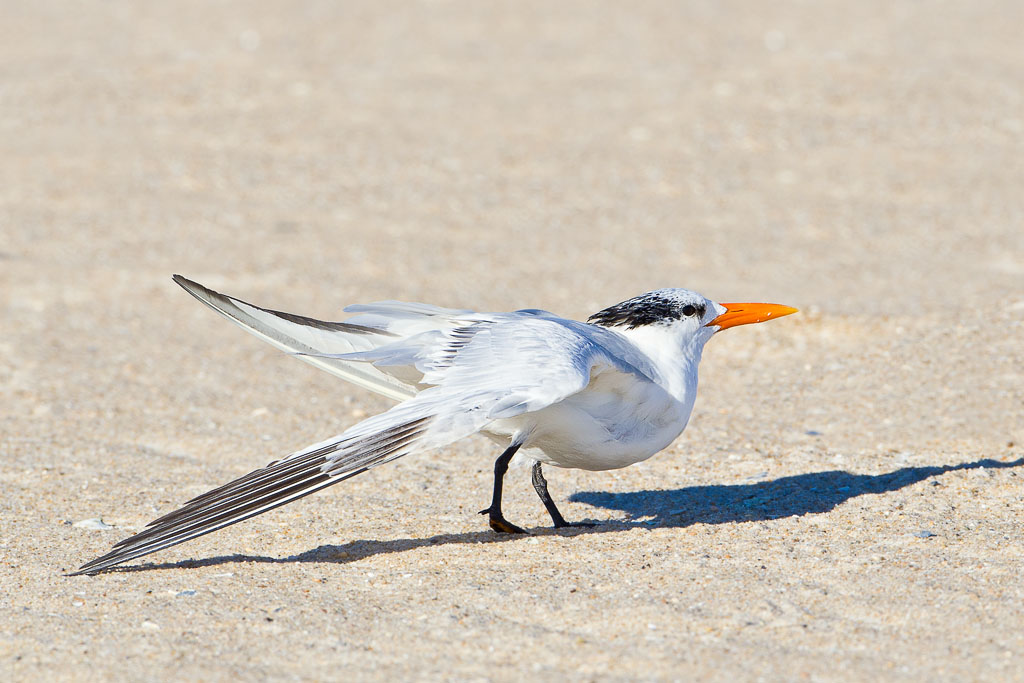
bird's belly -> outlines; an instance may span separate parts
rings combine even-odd
[[[550,465],[596,471],[625,467],[647,459],[672,443],[685,427],[690,411],[670,397],[658,395],[642,402],[616,401],[567,400],[526,416],[531,423],[528,437],[524,444],[525,455]]]

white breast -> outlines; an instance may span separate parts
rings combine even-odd
[[[494,424],[487,430],[510,435],[521,430],[529,431],[522,454],[550,465],[591,470],[604,470],[625,467],[646,459],[668,446],[685,428],[693,403],[692,399],[682,403],[656,384],[617,372],[595,373],[586,389],[558,403],[539,411]]]

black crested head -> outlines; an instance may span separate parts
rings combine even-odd
[[[680,289],[662,289],[641,295],[607,308],[589,317],[587,322],[607,327],[624,326],[628,329],[655,324],[667,324],[689,317],[702,318],[706,310],[706,300],[696,293]]]

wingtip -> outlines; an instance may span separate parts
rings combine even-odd
[[[203,287],[195,282],[179,274],[173,274],[172,279],[175,283],[181,286],[187,290],[191,287]]]
[[[65,577],[73,577],[86,575],[90,576],[94,575],[103,569],[97,569],[93,567],[96,561],[92,561],[82,565],[75,571],[64,574]]]
[[[174,274],[172,277],[173,281],[194,297],[205,303],[210,304],[209,299],[213,298],[222,299],[229,298],[199,283],[189,279],[179,274]]]
[[[90,576],[96,575],[132,558],[127,556],[122,556],[118,551],[116,544],[115,548],[110,552],[85,563],[73,572],[66,574],[69,577],[85,575]]]

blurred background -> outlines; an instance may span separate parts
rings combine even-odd
[[[689,286],[721,300],[767,297],[846,314],[893,314],[977,306],[1022,283],[1020,178],[1024,177],[1020,34],[1024,9],[1016,2],[780,3],[756,9],[733,2],[484,3],[262,2],[245,3],[6,3],[2,24],[2,200],[6,286],[31,299],[31,273],[46,265],[48,284],[101,297],[127,285],[134,292],[166,292],[172,270],[258,294],[296,287],[310,308],[330,309],[357,296],[414,299],[481,308],[543,306],[577,316],[657,286]]]
[[[31,595],[75,597],[56,574],[104,550],[112,535],[91,536],[62,523],[99,516],[127,531],[187,496],[338,430],[388,404],[262,346],[196,303],[170,281],[174,272],[259,305],[334,320],[350,302],[399,299],[486,310],[541,308],[577,318],[652,288],[689,287],[719,301],[774,301],[799,307],[803,315],[724,335],[708,348],[694,423],[669,454],[615,475],[557,474],[560,494],[769,480],[832,468],[868,473],[1018,456],[1024,435],[1024,100],[1023,3],[1011,0],[908,2],[400,2],[34,2],[0,2],[0,451],[3,461],[9,576]],[[476,500],[487,485],[491,445],[473,441],[448,458],[476,458],[469,475],[457,464],[400,464],[381,480],[353,483],[347,502],[325,496],[323,515],[344,515],[344,533],[362,539],[477,529]],[[945,632],[836,628],[835,637],[765,654],[740,647],[748,597],[718,585],[698,594],[723,596],[717,626],[736,636],[694,651],[721,672],[777,658],[817,672],[839,647],[841,664],[868,677],[880,673],[852,651],[900,641],[922,666],[948,666]],[[972,612],[950,627],[1003,663],[1023,661],[1005,641],[1016,601],[985,630]],[[895,570],[876,592],[856,582],[859,566],[844,576],[846,614],[884,603],[908,578]],[[986,551],[963,551],[1011,575],[1012,558],[992,559],[1020,510],[1020,491],[1006,478],[1000,525]],[[85,629],[60,603],[23,620],[25,628]],[[310,522],[298,544],[267,547],[262,535],[244,542],[274,557],[316,546],[321,528]],[[401,531],[409,485],[424,499],[417,511],[437,525]],[[852,562],[886,534],[865,529],[837,554]],[[577,615],[580,623],[628,612],[630,597]],[[741,565],[760,566],[757,531],[745,554],[736,538],[727,541]],[[869,623],[890,624],[917,603],[907,595]],[[654,612],[648,618],[700,630],[707,622]],[[229,539],[189,550],[202,558],[234,547]],[[134,654],[149,652],[139,639],[107,626]],[[666,676],[675,655],[637,663]],[[978,586],[966,578],[953,593],[965,599]],[[46,647],[32,634],[11,651]],[[919,615],[921,627],[944,620],[937,612]],[[305,507],[294,514],[317,520],[320,507]],[[607,514],[578,504],[573,516]],[[199,634],[223,633],[199,619]],[[980,507],[972,523],[994,518]]]

